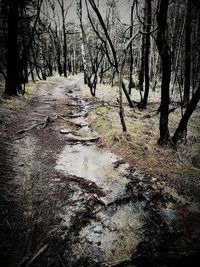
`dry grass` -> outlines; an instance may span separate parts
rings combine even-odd
[[[29,99],[30,100],[33,96],[35,96],[38,82],[35,83],[31,82],[26,86],[26,91],[25,95],[21,96],[23,95],[8,97],[3,95],[4,89],[4,82],[0,82],[0,123],[6,123],[6,124],[10,122],[13,116],[16,112],[18,110],[25,106],[25,105]]]
[[[188,180],[200,184],[200,110],[198,109],[195,111],[189,123],[188,128],[187,143],[182,142],[178,144],[177,149],[171,147],[165,148],[160,147],[157,143],[159,135],[159,117],[156,113],[159,103],[159,92],[151,92],[150,103],[146,110],[138,110],[138,108],[130,109],[125,103],[125,111],[126,123],[128,131],[127,133],[122,133],[118,112],[118,108],[106,105],[107,101],[112,105],[116,105],[117,92],[118,88],[105,85],[100,85],[97,89],[97,98],[103,100],[104,106],[97,107],[90,112],[89,117],[93,122],[92,125],[93,129],[99,133],[102,137],[99,145],[102,146],[108,147],[114,152],[126,157],[139,166],[154,173],[156,173],[176,178],[178,177],[182,179],[187,183]],[[173,134],[178,124],[181,117],[180,109],[177,109],[175,112],[170,114],[169,125],[171,135]],[[86,86],[82,86],[83,94],[89,96],[89,90]],[[132,99],[135,99],[138,92],[133,89]]]

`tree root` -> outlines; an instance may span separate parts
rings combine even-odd
[[[20,130],[15,133],[20,134],[21,134],[26,132],[39,126],[41,126],[40,128],[42,129],[46,127],[51,121],[50,117],[48,116],[47,116],[44,121],[42,121],[33,125],[28,128],[25,128]]]

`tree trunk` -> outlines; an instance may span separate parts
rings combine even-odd
[[[187,106],[187,107],[184,114],[183,115],[182,119],[181,119],[177,129],[176,130],[174,136],[172,138],[173,143],[175,144],[180,140],[183,135],[184,132],[187,127],[188,122],[200,99],[200,84],[193,96],[191,100]]]
[[[145,52],[144,65],[145,83],[145,88],[144,97],[140,105],[141,108],[146,108],[147,103],[148,99],[149,91],[149,65],[150,47],[150,40],[151,22],[151,0],[146,0],[145,3],[145,26],[147,35],[146,33],[145,36]]]
[[[144,77],[144,71],[145,59],[144,61],[145,57],[145,37],[146,36],[142,35],[141,53],[140,59],[140,63],[139,78],[139,84],[138,84],[140,92],[141,91],[143,91]],[[144,32],[145,30],[145,25],[143,28]]]
[[[66,35],[65,22],[65,18],[64,11],[65,13],[64,7],[64,3],[63,1],[65,0],[62,0],[62,22],[63,26],[62,24],[63,30],[63,72],[65,77],[67,77],[67,42]]]
[[[129,77],[129,95],[131,95],[131,91],[133,83],[132,74],[133,76],[133,55],[132,42],[130,45],[130,68],[129,72],[130,70]],[[133,34],[133,14],[135,3],[137,1],[133,0],[133,3],[131,7],[131,19],[130,34],[129,38],[131,38]]]
[[[115,69],[118,76],[119,78],[119,67],[117,57],[116,51],[114,47],[113,43],[110,37],[103,19],[94,1],[95,0],[89,0],[89,2],[92,8],[96,14],[101,25],[106,38],[109,44],[111,51],[113,57],[114,63],[112,64]],[[125,95],[129,104],[130,108],[133,108],[133,102],[132,102],[124,84],[123,82],[122,84],[122,88]],[[108,57],[109,57],[108,53],[107,56]]]
[[[161,58],[162,66],[162,76],[161,95],[160,116],[160,122],[159,126],[160,130],[160,137],[158,141],[159,144],[164,145],[168,143],[169,135],[168,124],[169,102],[169,90],[171,74],[171,62],[169,45],[168,44],[166,35],[167,23],[167,17],[169,0],[160,0],[158,8],[157,18],[158,26],[157,38],[156,41],[159,52]]]
[[[88,80],[88,69],[86,59],[85,50],[84,39],[84,35],[83,31],[84,31],[83,27],[82,18],[82,0],[77,0],[77,13],[79,20],[80,37],[81,45],[81,52],[82,60],[84,75],[84,83],[87,84]]]
[[[185,59],[184,80],[184,91],[183,100],[184,104],[188,104],[189,103],[190,93],[190,84],[191,66],[191,0],[188,0],[187,3],[186,21],[185,30]]]
[[[19,84],[18,60],[19,56],[17,55],[19,54],[18,47],[18,10],[19,4],[18,0],[12,1],[14,0],[9,0],[8,3],[9,10],[8,15],[8,40],[6,60],[7,60],[7,73],[5,89],[5,94],[12,95],[17,95],[17,92]]]

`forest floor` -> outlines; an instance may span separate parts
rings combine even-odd
[[[91,266],[195,266],[200,254],[200,208],[199,123],[199,108],[195,113],[191,121],[186,144],[179,144],[177,150],[170,148],[160,148],[156,142],[158,135],[158,116],[156,112],[159,104],[151,101],[147,110],[129,109],[125,104],[125,110],[128,133],[121,133],[117,104],[117,89],[103,85],[98,87],[97,97],[93,98],[88,94],[88,90],[82,83],[82,75],[67,78],[53,77],[44,82],[39,82],[36,89],[28,88],[29,95],[17,98],[1,99],[0,108],[0,221],[0,265],[5,267],[24,266],[46,267],[68,266],[72,267]],[[171,114],[170,129],[174,130],[177,124],[180,111],[178,108]]]

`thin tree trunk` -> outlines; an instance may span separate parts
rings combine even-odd
[[[82,0],[77,0],[77,12],[79,20],[80,37],[81,45],[81,53],[83,66],[84,76],[84,83],[87,84],[88,80],[88,70],[87,65],[85,52],[84,37],[83,31],[84,31],[83,27],[82,18]]]
[[[160,137],[158,141],[158,143],[162,145],[167,144],[169,137],[168,123],[169,103],[169,90],[171,74],[171,62],[169,45],[168,44],[166,35],[167,23],[167,17],[169,0],[160,0],[158,8],[157,18],[158,26],[157,38],[156,41],[161,59],[162,65],[162,76],[161,95],[160,116],[160,122],[159,126],[160,130]]]
[[[189,103],[190,95],[190,86],[191,64],[191,0],[188,0],[187,5],[186,21],[185,36],[185,60],[184,81],[184,93],[183,100],[184,104],[185,104]]]
[[[130,68],[129,73],[130,71],[129,76],[129,95],[131,95],[131,91],[133,83],[132,74],[133,76],[133,55],[132,42],[130,45]],[[135,3],[137,1],[133,0],[133,3],[131,7],[131,19],[130,34],[130,38],[132,37],[133,31],[133,14]]]
[[[151,0],[146,0],[145,3],[145,14],[146,22],[145,20],[146,28],[145,26],[147,35],[146,33],[145,36],[145,54],[144,65],[145,83],[145,88],[144,97],[141,104],[140,105],[141,108],[146,108],[147,103],[148,99],[149,91],[149,64],[150,46],[150,40],[151,22]]]
[[[184,114],[183,115],[173,137],[172,138],[173,143],[176,144],[182,137],[184,132],[187,127],[188,122],[200,99],[200,84],[196,91],[192,97],[191,101],[188,104]]]
[[[116,70],[116,72],[119,78],[119,69],[117,57],[116,51],[109,35],[105,24],[103,19],[94,1],[95,0],[89,0],[89,2],[90,4],[97,16],[101,25],[106,38],[109,44],[112,54],[114,60],[114,64],[113,65]],[[131,109],[133,106],[133,104],[128,93],[125,86],[122,86],[123,91],[126,96],[128,102]],[[106,56],[109,57],[109,55]],[[122,84],[124,84],[123,82]]]
[[[67,42],[66,35],[65,22],[64,9],[64,5],[63,0],[62,1],[63,6],[62,9],[62,16],[63,32],[63,72],[65,77],[67,77]]]
[[[145,59],[144,61],[145,57],[145,37],[146,36],[142,35],[141,53],[140,59],[140,63],[139,78],[139,84],[138,84],[140,92],[141,91],[143,91],[144,77],[144,73]],[[146,31],[145,26],[143,28],[144,31]]]

